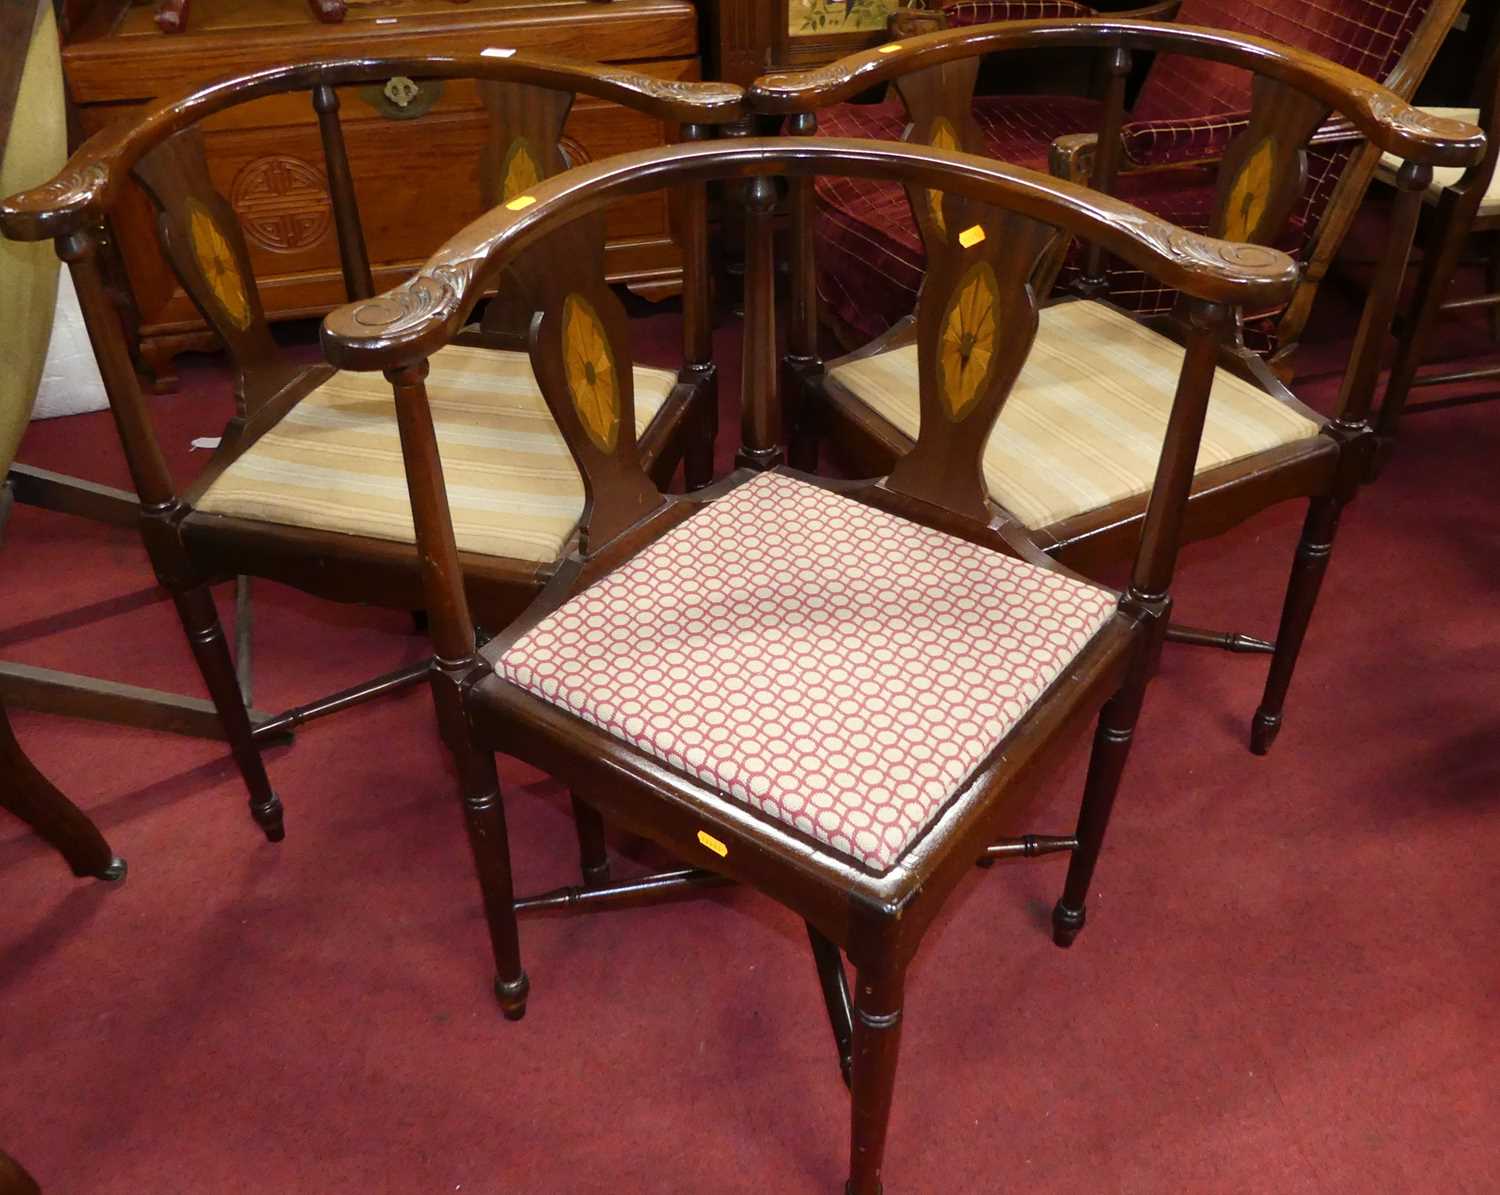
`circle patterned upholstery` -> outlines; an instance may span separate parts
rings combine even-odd
[[[608,732],[691,777],[877,872],[889,870],[1111,616],[1117,595],[1053,570],[1022,562],[783,474],[768,472],[728,492],[542,621],[503,654],[496,669],[504,679]]]

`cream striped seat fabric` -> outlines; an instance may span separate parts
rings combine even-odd
[[[1153,481],[1184,355],[1183,348],[1109,306],[1077,300],[1042,310],[1034,347],[986,445],[982,467],[991,498],[1031,528],[1040,528],[1148,491]],[[1221,370],[1216,375],[1197,465],[1199,472],[1320,434],[1320,425],[1247,382]],[[919,423],[917,351],[915,344],[834,367],[829,376],[910,438],[915,438]]]
[[[584,488],[574,462],[536,384],[527,353],[449,345],[432,356],[427,385],[459,550],[540,563],[555,560],[564,550],[583,512]],[[340,372],[308,395],[217,478],[195,507],[202,512],[412,543],[415,537],[390,384],[378,373]],[[634,369],[636,432],[641,435],[662,407],[677,379],[669,370]]]
[[[1467,171],[1464,167],[1438,167],[1433,169],[1433,178],[1426,195],[1427,202],[1435,203],[1445,189],[1459,182]],[[1480,201],[1478,216],[1492,216],[1500,213],[1500,169],[1491,178],[1486,194]],[[1477,124],[1479,119],[1479,110],[1474,108],[1424,107],[1420,110],[1435,116],[1442,116]],[[1377,168],[1377,175],[1388,183],[1395,184],[1402,162],[1400,158],[1391,154],[1383,154]]]

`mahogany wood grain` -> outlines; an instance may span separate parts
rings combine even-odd
[[[494,663],[527,629],[695,513],[755,475],[745,468],[698,494],[633,505],[645,471],[625,469],[619,449],[569,384],[564,338],[541,335],[558,302],[552,297],[532,339],[538,375],[576,460],[613,489],[628,518],[592,502],[577,547],[529,609],[486,645],[463,686],[466,729],[477,747],[510,753],[550,772],[620,827],[649,838],[697,868],[659,879],[666,890],[698,882],[701,870],[757,886],[806,921],[840,1055],[848,1058],[851,1085],[850,1194],[879,1193],[899,1045],[905,972],[933,918],[1098,712],[1104,709],[1079,832],[1060,941],[1070,940],[1084,916],[1078,886],[1091,873],[1165,627],[1171,576],[1215,365],[1233,337],[1233,306],[1253,297],[1284,298],[1297,283],[1291,260],[1277,251],[1194,237],[1081,187],[950,150],[876,142],[746,138],[631,155],[548,179],[453,237],[409,284],[330,314],[322,329],[325,353],[342,367],[386,370],[403,414],[403,437],[439,650],[471,643],[455,556],[419,380],[424,360],[458,335],[488,281],[518,256],[551,246],[559,292],[589,294],[579,262],[598,272],[601,260],[562,234],[579,225],[586,245],[602,206],[639,190],[713,180],[749,180],[753,208],[768,205],[772,177],[873,176],[946,196],[938,209],[921,208],[932,266],[915,332],[928,351],[919,438],[888,478],[840,483],[807,478],[852,498],[1048,568],[1058,568],[984,502],[977,457],[1025,356],[1038,317],[1030,280],[1055,239],[1066,232],[1092,237],[1197,296],[1184,314],[1192,332],[1131,585],[1115,614],[893,867],[880,873],[502,679]],[[746,338],[772,326],[776,290],[754,274],[770,255],[751,225]],[[500,933],[501,1003],[508,1017],[522,1015],[529,985],[518,958],[513,915]],[[523,907],[586,908],[633,896],[640,884],[566,894],[520,902]],[[742,389],[752,397],[776,380],[760,345],[746,344]],[[510,861],[497,852],[487,859],[496,891],[509,892]],[[498,814],[499,790],[486,778],[475,787]],[[851,1012],[840,950],[856,969]],[[953,316],[982,310],[980,292],[989,299],[989,322]],[[626,371],[616,346],[613,373]]]

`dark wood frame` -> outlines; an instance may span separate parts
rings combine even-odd
[[[1379,157],[1368,148],[1351,156],[1321,217],[1315,238],[1307,250],[1301,285],[1276,322],[1277,351],[1269,358],[1281,380],[1290,382],[1296,352],[1322,282],[1326,277],[1362,203]],[[1125,87],[1131,64],[1128,59],[1109,61],[1116,48],[1107,47],[1095,69],[1093,90],[1107,101],[1106,116],[1098,133],[1072,134],[1059,138],[1052,148],[1052,170],[1061,176],[1109,190],[1118,176],[1130,170],[1120,141]],[[1409,100],[1422,80],[1462,8],[1463,0],[1437,0],[1426,14],[1396,66],[1382,83],[1401,98]],[[1039,54],[1058,55],[1060,48],[1078,43],[1044,34],[1041,30],[1074,21],[1015,21],[970,29],[1036,31],[1035,39],[1021,43],[1029,58]],[[892,33],[904,41],[947,28],[940,12],[912,12],[892,19]],[[1172,20],[1181,0],[1165,0],[1079,24],[1094,25],[1144,20]],[[1348,126],[1335,121],[1318,132],[1314,143],[1325,144],[1348,138]],[[1060,57],[1054,72],[1064,78],[1078,74],[1065,57]],[[1089,255],[1096,290],[1104,288],[1097,254]],[[997,43],[993,53],[1007,48]]]
[[[1488,309],[1494,336],[1500,340],[1500,244],[1492,235],[1500,232],[1500,213],[1481,214],[1480,210],[1500,162],[1500,34],[1500,20],[1494,21],[1475,93],[1478,122],[1488,139],[1485,155],[1456,182],[1442,188],[1431,211],[1426,213],[1422,260],[1410,305],[1398,327],[1396,356],[1375,424],[1383,442],[1382,465],[1393,450],[1401,419],[1406,415],[1495,400],[1497,395],[1487,394],[1410,403],[1410,393],[1414,388],[1500,378],[1500,365],[1423,374],[1420,367],[1440,317],[1450,311]],[[1492,233],[1486,258],[1489,292],[1456,301],[1446,297],[1472,237]]]
[[[899,1036],[905,971],[928,925],[975,860],[1069,849],[1074,857],[1053,925],[1058,944],[1070,944],[1084,922],[1084,900],[1170,608],[1169,588],[1214,366],[1233,334],[1235,306],[1292,293],[1297,270],[1281,252],[1193,236],[1083,187],[965,155],[887,142],[735,139],[621,156],[543,182],[519,210],[496,209],[450,241],[415,279],[381,298],[335,311],[323,323],[324,353],[345,369],[382,369],[393,384],[435,638],[465,801],[484,818],[481,863],[501,967],[495,989],[508,1018],[524,1014],[530,984],[520,960],[514,913],[536,908],[595,907],[730,879],[752,884],[794,910],[807,924],[843,1068],[852,1088],[851,1195],[878,1193]],[[987,264],[998,279],[996,324],[1023,331],[995,348],[996,360],[967,401],[940,408],[939,381],[924,386],[923,434],[887,477],[867,482],[813,482],[898,515],[1058,571],[1017,526],[987,506],[980,469],[980,449],[1030,348],[1038,306],[1032,280],[1060,234],[1085,234],[1185,292],[1180,310],[1189,344],[1132,579],[1117,612],[893,867],[879,875],[502,680],[493,668],[501,652],[545,615],[754,474],[743,468],[708,491],[684,497],[663,496],[627,436],[609,448],[590,436],[562,375],[556,320],[569,294],[603,297],[600,285],[566,248],[571,230],[616,196],[692,181],[748,177],[750,193],[743,384],[749,410],[776,412],[774,249],[754,199],[779,175],[799,181],[820,173],[890,178],[946,192],[952,238],[930,244],[934,265],[919,322],[936,343],[949,283],[964,262]],[[591,492],[586,536],[537,602],[496,641],[480,648],[467,605],[423,378],[428,357],[458,334],[485,285],[509,259],[555,244],[553,284],[531,330],[537,377]],[[702,866],[587,892],[514,901],[495,749],[548,769],[613,820]],[[995,842],[1019,803],[1102,709],[1077,835]],[[603,315],[616,360],[629,352],[616,317]],[[616,408],[618,427],[632,426],[630,394]],[[852,999],[840,949],[858,970]]]
[[[661,118],[691,140],[742,114],[742,91],[732,85],[663,81],[630,71],[532,54],[445,53],[433,50],[379,57],[313,59],[206,84],[99,133],[78,150],[57,179],[0,203],[0,231],[16,239],[54,239],[60,256],[69,263],[140,504],[140,529],[157,577],[171,595],[249,795],[252,816],[273,842],[284,837],[282,805],[270,783],[259,747],[298,724],[435,676],[444,662],[427,660],[253,725],[208,586],[235,575],[265,577],[329,598],[420,611],[424,604],[417,545],[205,514],[193,509],[198,498],[227,466],[334,372],[328,364],[296,369],[276,349],[264,321],[238,222],[207,178],[196,126],[224,110],[273,93],[307,90],[318,115],[348,296],[366,298],[374,291],[337,111],[337,86],[391,77],[474,79],[488,96],[493,131],[481,175],[498,188],[503,151],[522,136],[539,149],[543,177],[566,167],[556,141],[574,94],[588,94]],[[161,245],[183,284],[230,350],[238,410],[212,460],[185,489],[174,482],[158,445],[118,308],[109,295],[98,258],[104,225],[131,176],[143,185],[157,206]],[[710,481],[717,410],[708,295],[706,203],[703,187],[687,186],[678,195],[685,230],[684,361],[677,383],[641,443],[654,477],[664,485],[681,462],[690,488]],[[467,553],[460,562],[470,597],[488,626],[502,627],[534,598],[556,567]],[[524,346],[526,307],[498,302],[464,342],[508,351]],[[230,261],[214,279],[187,243],[188,209],[211,221]],[[539,263],[517,262],[515,287],[537,284]],[[580,824],[581,841],[592,842],[597,828]]]
[[[1371,79],[1275,42],[1189,26],[1118,20],[1018,22],[918,36],[805,74],[765,76],[748,89],[748,103],[759,113],[789,117],[788,133],[805,137],[816,128],[816,111],[888,81],[898,87],[913,117],[913,141],[925,141],[938,120],[947,121],[965,150],[982,150],[983,143],[969,107],[974,73],[980,55],[1040,46],[1071,46],[1108,52],[1123,80],[1132,50],[1200,56],[1254,73],[1254,104],[1248,127],[1224,153],[1213,233],[1265,244],[1275,239],[1302,188],[1306,144],[1335,112],[1371,141],[1367,155],[1384,149],[1405,159],[1388,248],[1367,301],[1333,420],[1298,405],[1293,395],[1240,341],[1225,347],[1219,364],[1321,424],[1321,435],[1204,472],[1194,482],[1183,534],[1191,541],[1216,536],[1275,503],[1305,496],[1310,503],[1274,643],[1239,634],[1178,626],[1167,637],[1177,642],[1273,656],[1263,697],[1251,724],[1251,749],[1267,753],[1282,724],[1286,696],[1322,581],[1341,511],[1371,474],[1378,441],[1368,419],[1384,344],[1432,166],[1473,164],[1483,152],[1483,140],[1472,126],[1430,117]],[[793,195],[794,309],[785,367],[801,380],[791,460],[801,468],[815,468],[819,439],[832,434],[860,474],[879,474],[910,447],[910,440],[828,376],[819,354],[811,191]],[[1115,503],[1032,532],[1046,553],[1088,574],[1131,555],[1146,513],[1145,496]],[[1097,144],[1115,147],[1123,109],[1123,87],[1114,87]],[[1091,158],[1091,184],[1108,194],[1118,162],[1116,154],[1098,153]],[[910,335],[901,325],[854,356],[890,348]],[[1171,317],[1147,322],[1159,332],[1182,343],[1185,330]],[[762,459],[780,459],[781,442],[765,437],[752,446]],[[1249,185],[1256,164],[1267,168],[1263,190]],[[1083,294],[1098,293],[1085,279]]]

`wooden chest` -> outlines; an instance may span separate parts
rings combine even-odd
[[[149,5],[100,12],[73,33],[63,55],[68,84],[86,134],[154,99],[225,74],[318,55],[511,47],[622,64],[671,80],[700,78],[696,12],[690,0],[485,0],[460,5],[444,0],[353,0],[342,25],[317,24],[302,0],[194,0],[188,33],[165,35],[154,26]],[[341,116],[377,287],[391,286],[481,210],[478,171],[486,121],[472,84],[424,82],[397,78],[386,84],[340,90]],[[240,216],[268,317],[282,319],[321,313],[345,300],[315,117],[308,94],[268,97],[221,114],[202,125],[212,179]],[[177,351],[211,344],[210,333],[155,248],[152,216],[144,194],[133,195],[117,228],[139,320],[142,364],[159,373]],[[646,196],[611,210],[608,264],[612,278],[649,297],[670,294],[680,285],[680,255],[672,239],[668,205],[661,196]],[[566,149],[575,162],[660,144],[674,131],[618,106],[580,96],[566,127]]]

